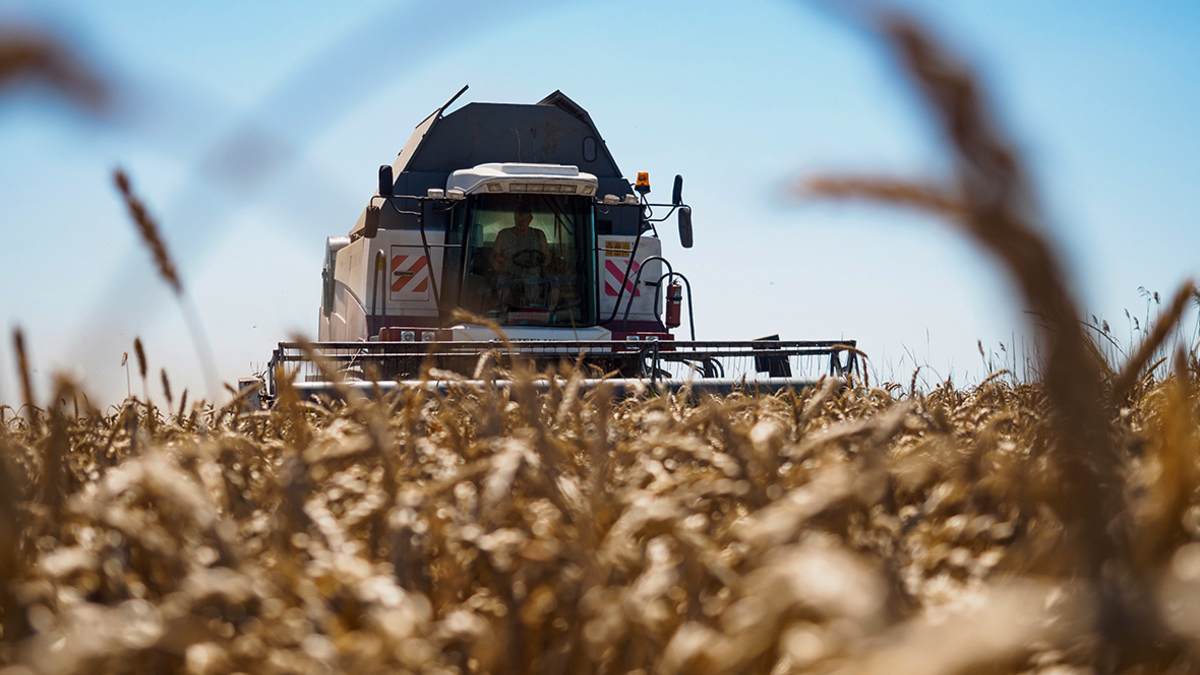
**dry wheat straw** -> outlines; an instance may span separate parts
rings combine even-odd
[[[147,362],[142,342],[141,342],[140,338],[135,338],[134,343],[135,352],[140,376],[144,381],[147,376]]]
[[[26,351],[23,333],[19,327],[13,330],[14,347],[17,363],[18,376],[20,380],[23,402],[31,424],[36,423],[36,407],[29,362]]]
[[[103,80],[63,43],[47,36],[26,32],[0,30],[0,93],[24,84],[32,83],[47,84],[54,90],[67,96],[84,110],[100,112],[108,101],[108,88]]]
[[[174,262],[169,253],[157,222],[151,217],[141,200],[134,194],[128,176],[119,168],[113,171],[114,181],[126,204],[131,217],[143,243],[150,251],[160,277],[172,289],[182,312],[203,370],[210,398],[217,394],[217,373],[215,363],[202,320],[197,309],[185,290]]]
[[[173,405],[173,398],[169,379],[165,368],[160,369],[161,380],[164,396],[167,402],[168,408]]]
[[[150,215],[141,200],[134,194],[128,177],[123,169],[118,168],[113,171],[114,182],[121,194],[142,241],[150,251],[159,275],[170,287],[176,295],[182,295],[183,287],[175,265],[170,255],[157,223]]]
[[[962,231],[1003,262],[1021,292],[1029,311],[1042,319],[1036,326],[1048,350],[1042,369],[1046,390],[1053,407],[1059,457],[1070,478],[1064,482],[1053,508],[1062,515],[1067,535],[1079,541],[1072,567],[1090,579],[1100,604],[1095,624],[1108,653],[1097,658],[1122,663],[1179,651],[1179,645],[1153,618],[1154,613],[1146,607],[1151,590],[1131,569],[1135,556],[1129,540],[1133,526],[1121,505],[1122,462],[1102,392],[1102,373],[1107,367],[1093,343],[1084,336],[1063,266],[1038,231],[1036,201],[1018,154],[1002,135],[984,105],[980,86],[969,70],[934,42],[926,31],[902,16],[885,17],[880,30],[923,95],[929,111],[940,126],[955,164],[955,182],[949,187],[929,187],[897,181],[826,178],[809,183],[816,192],[835,197],[857,196],[931,210],[955,219]],[[1119,391],[1125,391],[1178,318],[1191,285],[1183,289],[1155,334],[1149,337],[1118,383]],[[960,195],[952,200],[941,195]]]
[[[1130,357],[1113,385],[1112,397],[1115,401],[1119,401],[1127,396],[1136,381],[1141,375],[1152,357],[1156,353],[1178,324],[1189,301],[1196,297],[1196,288],[1193,282],[1189,280],[1180,286],[1168,308],[1163,312],[1155,323],[1152,332],[1144,337],[1137,350]]]

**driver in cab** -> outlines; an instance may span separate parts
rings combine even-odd
[[[543,288],[543,272],[550,257],[546,236],[540,229],[531,227],[532,213],[528,205],[519,205],[514,212],[514,226],[501,230],[496,237],[492,252],[492,268],[497,276],[497,289],[501,306],[509,305],[513,301],[522,305],[544,305]],[[514,297],[514,291],[521,297]]]

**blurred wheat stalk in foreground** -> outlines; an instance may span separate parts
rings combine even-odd
[[[1099,645],[1089,663],[1106,670],[1136,663],[1164,666],[1182,649],[1155,609],[1147,566],[1159,566],[1173,536],[1142,530],[1123,493],[1134,453],[1120,443],[1114,424],[1117,408],[1125,402],[1149,361],[1175,327],[1195,289],[1189,281],[1178,291],[1175,301],[1118,374],[1109,372],[1097,346],[1088,340],[1061,261],[1039,233],[1037,200],[1019,157],[988,110],[976,77],[917,25],[901,15],[883,16],[877,27],[920,92],[945,141],[955,171],[946,185],[888,179],[822,177],[809,181],[805,193],[834,198],[860,198],[927,210],[945,217],[1006,267],[1030,313],[1038,318],[1038,340],[1047,346],[1042,382],[1054,435],[1053,449],[1068,478],[1051,504],[1064,520],[1063,536],[1074,544],[1069,570],[1087,584],[1096,604],[1090,624]],[[1178,387],[1188,378],[1187,354],[1176,355]],[[1173,508],[1181,508],[1187,500],[1178,495]],[[1164,472],[1179,468],[1177,457]]]
[[[0,28],[0,94],[20,87],[41,86],[63,96],[80,108],[93,114],[102,112],[109,100],[108,84],[101,78],[71,50],[59,40],[36,32]]]

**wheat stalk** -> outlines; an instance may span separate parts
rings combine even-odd
[[[155,265],[160,276],[177,295],[183,295],[183,286],[174,263],[168,251],[166,243],[161,234],[157,222],[152,218],[142,202],[134,193],[128,177],[123,169],[118,168],[113,171],[114,182],[121,194],[141,239],[151,253]]]
[[[182,311],[203,369],[210,398],[216,393],[217,374],[211,348],[200,315],[191,299],[186,293],[176,266],[168,251],[167,245],[158,225],[141,201],[133,191],[129,178],[122,168],[116,168],[113,173],[114,182],[120,192],[143,243],[150,251],[160,278],[172,289]]]

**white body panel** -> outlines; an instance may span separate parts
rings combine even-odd
[[[372,310],[390,317],[438,317],[433,286],[439,283],[444,249],[442,232],[427,232],[428,257],[419,230],[381,230],[374,239],[359,238],[337,252],[334,273],[333,308],[328,318],[321,314],[318,340],[324,341],[360,341],[369,339],[370,328],[367,319]],[[382,252],[384,256],[383,272],[374,272],[377,255]],[[372,295],[373,290],[378,293],[378,299]]]
[[[590,196],[595,194],[598,182],[596,176],[585,172],[580,172],[576,166],[552,164],[500,163],[487,163],[453,172],[447,180],[446,190],[460,190],[464,193],[489,192],[531,193],[536,192]]]
[[[661,255],[661,240],[644,234],[638,243],[634,264],[630,266],[630,259],[636,238],[631,236],[597,235],[597,266],[600,318],[604,322],[611,316],[619,296],[621,304],[615,317],[616,322],[622,320],[628,307],[630,321],[657,321],[658,317],[654,312],[655,298],[659,291],[653,285],[663,273],[662,263],[657,260],[649,262],[641,272],[639,287],[635,293],[634,285],[639,270],[647,258]],[[660,298],[658,307],[661,313],[663,303]],[[622,280],[625,284],[625,291],[621,295]]]

